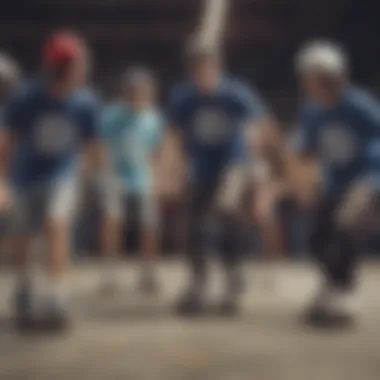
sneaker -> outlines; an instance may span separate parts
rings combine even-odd
[[[60,331],[65,330],[69,327],[70,323],[70,315],[68,306],[65,300],[62,298],[50,296],[46,300],[41,314],[39,317],[39,323],[42,329],[47,330]]]
[[[325,306],[325,313],[328,318],[333,321],[336,321],[337,324],[348,324],[353,322],[355,318],[356,307],[354,294],[350,291],[334,290],[331,294],[328,301]]]
[[[331,327],[345,327],[352,324],[354,320],[354,311],[352,294],[349,292],[345,292],[330,288],[324,286],[317,295],[311,305],[307,310],[306,317],[307,322],[314,326]]]
[[[181,315],[198,315],[204,313],[206,309],[205,299],[204,298],[204,294],[199,290],[191,289],[185,293],[180,300],[177,305],[177,312]]]
[[[313,313],[317,313],[324,312],[327,306],[331,301],[331,298],[333,294],[333,289],[327,285],[323,284],[316,294],[311,303],[309,310],[315,312]]]

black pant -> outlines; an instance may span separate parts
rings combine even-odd
[[[344,231],[337,225],[336,220],[337,211],[340,206],[342,200],[342,196],[330,196],[323,199],[317,204],[314,223],[314,228],[311,237],[311,250],[317,260],[328,283],[338,289],[346,290],[352,288],[355,283],[355,275],[358,264],[359,253],[359,246],[358,237],[350,231]]]
[[[225,213],[215,207],[215,200],[219,187],[220,181],[216,180],[189,188],[188,209],[187,248],[186,248],[195,280],[201,282],[205,280],[207,263],[207,254],[205,251],[205,225],[208,219],[213,218],[220,224],[221,230],[220,250],[221,258],[226,268],[231,269],[235,267],[240,263],[241,257],[241,225],[239,215],[232,213]]]

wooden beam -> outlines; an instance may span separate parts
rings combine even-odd
[[[146,41],[147,43],[156,41],[169,42],[177,42],[186,39],[192,31],[193,24],[176,23],[171,24],[153,24],[149,26],[144,26],[119,24],[115,25],[103,24],[83,24],[78,27],[73,26],[73,29],[81,33],[83,36],[91,41],[112,42],[127,42]],[[241,42],[259,40],[269,40],[278,38],[284,35],[284,31],[278,26],[255,20],[255,21],[238,25],[227,32],[227,36],[228,40]],[[57,25],[45,25],[29,23],[11,24],[3,24],[0,24],[0,40],[5,41],[13,41],[17,40],[26,43],[31,40],[42,40],[50,33],[58,28]],[[65,26],[70,28],[70,25]]]
[[[56,8],[71,7],[69,8],[82,7],[122,7],[126,8],[131,6],[135,7],[135,6],[174,7],[198,7],[202,0],[59,0],[54,1],[52,0],[34,0],[34,5],[53,6]],[[262,7],[275,7],[279,5],[285,5],[289,4],[289,0],[233,0],[234,5],[240,6],[251,5],[256,5]],[[320,0],[324,2],[328,0]]]
[[[118,8],[122,7],[126,8],[132,6],[134,7],[137,6],[171,7],[196,7],[201,0],[69,0],[55,1],[53,5],[52,0],[35,0],[34,3],[36,5],[49,6],[53,6],[59,8],[70,7],[68,8],[83,7],[109,7],[107,8],[113,7]]]

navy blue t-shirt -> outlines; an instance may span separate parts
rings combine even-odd
[[[264,116],[266,109],[258,95],[246,86],[232,79],[224,79],[216,92],[209,95],[198,93],[194,85],[190,83],[179,85],[172,92],[169,116],[170,124],[180,130],[186,150],[190,160],[192,179],[196,181],[214,180],[224,168],[231,163],[245,158],[244,133],[245,127],[250,120]]]
[[[319,107],[309,102],[304,105],[300,119],[301,127],[298,137],[296,147],[299,152],[316,154],[320,161],[325,190],[330,193],[335,193],[343,191],[355,181],[363,177],[369,177],[375,182],[380,184],[380,103],[373,97],[364,91],[354,88],[350,88],[345,91],[339,104],[328,109]]]
[[[90,91],[82,90],[76,92],[66,99],[56,99],[49,94],[42,83],[33,83],[25,86],[16,94],[5,109],[4,116],[3,128],[8,128],[15,136],[17,144],[12,161],[11,177],[15,186],[22,189],[26,189],[32,185],[56,180],[59,176],[74,174],[79,150],[82,144],[96,136],[98,117],[97,101]]]

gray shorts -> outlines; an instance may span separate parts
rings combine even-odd
[[[128,220],[138,221],[145,226],[156,228],[158,224],[158,212],[154,194],[144,193],[130,192],[126,189],[114,178],[114,181],[110,181],[107,185],[99,188],[100,202],[103,210],[103,214],[112,219],[130,221]]]
[[[78,185],[76,178],[66,178],[52,183],[48,183],[37,185],[27,189],[27,191],[23,191],[16,193],[14,206],[10,218],[10,232],[18,234],[32,234],[40,232],[48,219],[65,223],[70,223],[74,216],[77,203]]]

